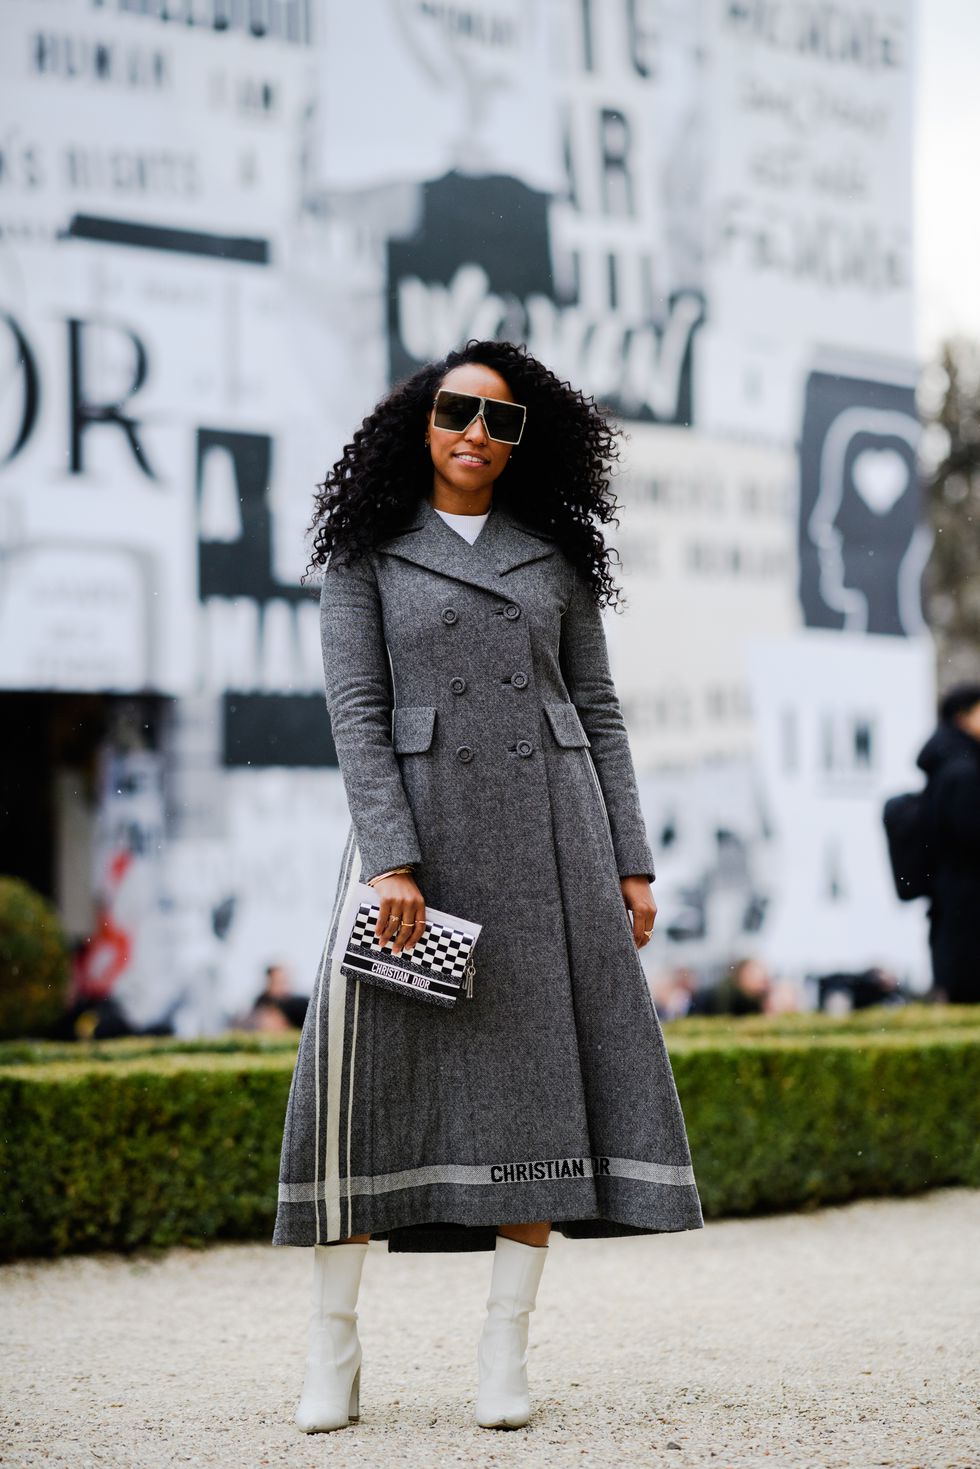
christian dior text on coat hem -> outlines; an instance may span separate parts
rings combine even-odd
[[[368,1233],[397,1251],[494,1249],[497,1225],[546,1220],[566,1236],[582,1238],[696,1229],[704,1224],[680,1103],[618,880],[654,872],[623,717],[609,669],[603,622],[583,578],[557,545],[496,502],[472,545],[421,499],[410,525],[352,565],[327,566],[321,596],[321,628],[326,701],[351,815],[328,927],[289,1090],[273,1244],[308,1246]],[[351,885],[410,861],[427,904],[481,921],[479,978],[473,1000],[449,1009],[411,1004],[399,995],[344,977],[329,953]]]

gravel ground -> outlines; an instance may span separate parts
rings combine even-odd
[[[105,1255],[13,1264],[0,1269],[0,1462],[5,1466],[225,1466],[229,1469],[420,1466],[521,1466],[691,1466],[937,1469],[980,1465],[977,1378],[979,1192],[956,1188],[902,1201],[870,1201],[804,1214],[711,1223],[702,1231],[592,1243],[554,1238],[531,1326],[532,1423],[520,1432],[481,1430],[469,1421],[475,1396],[475,1347],[485,1300],[491,1255],[391,1256],[380,1242],[369,1247],[359,1307],[364,1354],[361,1424],[328,1435],[302,1436],[291,1422],[301,1378],[311,1270],[309,1251],[259,1245],[172,1250],[159,1258]]]

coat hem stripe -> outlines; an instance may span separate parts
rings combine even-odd
[[[639,1160],[616,1158],[593,1159],[589,1157],[484,1165],[437,1165],[372,1176],[348,1177],[348,1195],[377,1195],[400,1190],[438,1185],[488,1186],[516,1183],[564,1182],[609,1177],[622,1178],[641,1183],[686,1187],[695,1182],[692,1167],[649,1163]],[[279,1183],[279,1202],[289,1204],[315,1202],[324,1189],[315,1182]]]

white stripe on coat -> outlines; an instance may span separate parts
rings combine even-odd
[[[351,1145],[352,1118],[354,1094],[355,1060],[359,1011],[359,996],[361,980],[357,979],[354,983],[354,1005],[352,1023],[352,1036],[349,1073],[346,1143],[347,1167],[347,1226],[345,1238],[352,1234]]]
[[[314,1189],[313,1200],[316,1206],[315,1243],[322,1243],[322,1231],[319,1202],[328,1200],[330,1189],[320,1183],[321,1134],[321,1008],[327,960],[342,904],[349,890],[352,872],[359,869],[358,854],[351,825],[345,845],[334,902],[318,972],[315,990],[316,1006],[314,1032]],[[332,1119],[330,1109],[330,1070],[332,1059],[334,1032],[328,1010],[328,1041],[327,1132],[329,1136]],[[331,983],[331,1006],[336,989],[345,990],[346,984]],[[328,1144],[323,1153],[326,1168],[330,1151]],[[339,1106],[335,1122],[339,1130]],[[330,1219],[328,1211],[327,1227],[329,1236]],[[339,1176],[336,1185],[339,1200]],[[343,1039],[341,1030],[341,1062]],[[339,1098],[339,1079],[336,1086]]]
[[[341,969],[339,959],[331,957],[327,1029],[326,1120],[323,1148],[324,1178],[324,1199],[326,1206],[326,1241],[331,1242],[341,1239],[339,1150],[342,1101],[341,1083],[344,1052],[348,982]],[[361,864],[356,842],[352,841],[349,861],[345,877],[339,888],[339,911],[343,911],[350,892],[358,879]],[[336,916],[331,920],[331,939],[334,932]]]
[[[316,1209],[316,1243],[320,1243],[319,1135],[320,1131],[320,1088],[319,1065],[320,1043],[320,1005],[324,970],[328,949],[328,941],[324,942],[315,987],[316,1003],[314,1041],[315,1060],[314,1085],[314,1198]]]

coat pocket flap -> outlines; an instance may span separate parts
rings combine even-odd
[[[590,742],[581,722],[576,706],[571,703],[547,703],[544,707],[556,741],[564,747],[588,747]]]
[[[436,710],[436,706],[410,706],[396,705],[393,709],[393,747],[396,753],[420,753],[429,749],[432,742]]]

